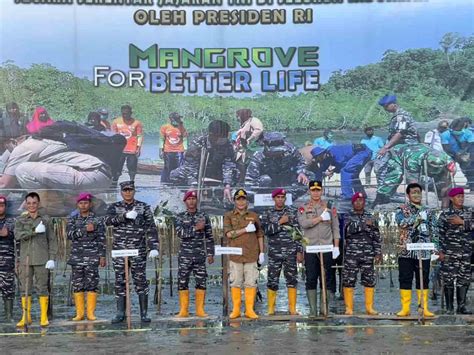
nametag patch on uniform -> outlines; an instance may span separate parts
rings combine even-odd
[[[407,243],[406,246],[408,251],[429,250],[435,250],[435,246],[434,243]]]
[[[323,253],[332,252],[333,250],[333,245],[331,244],[329,245],[316,245],[306,246],[306,253]]]
[[[125,249],[121,250],[112,250],[111,254],[112,258],[122,257],[131,256],[138,256],[138,249]]]

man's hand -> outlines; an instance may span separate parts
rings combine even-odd
[[[55,264],[54,260],[48,260],[45,266],[46,269],[51,270],[55,268]]]
[[[99,266],[101,267],[105,267],[106,265],[106,258],[104,257],[100,257],[99,262]]]
[[[265,255],[262,251],[260,254],[259,252],[258,263],[261,265],[263,265],[265,261]]]
[[[224,194],[224,199],[226,199],[230,202],[232,202],[231,190],[230,185],[226,185],[223,192]]]
[[[194,228],[195,228],[196,231],[204,230],[205,226],[205,221],[201,220],[197,222]]]
[[[376,255],[374,260],[375,262],[375,264],[381,264],[383,260],[383,259],[382,255],[378,254],[380,255]]]
[[[288,215],[284,214],[279,220],[279,222],[278,222],[280,225],[285,224],[289,222],[289,218]]]
[[[329,212],[326,210],[320,215],[322,216],[320,216],[323,222],[326,222],[331,220],[331,216]]]
[[[304,254],[300,252],[298,252],[296,258],[297,258],[297,262],[299,263],[303,263],[304,259]]]
[[[368,218],[370,219],[366,219],[366,225],[371,226],[373,225],[373,223],[372,219]]]
[[[438,257],[439,255],[439,260],[442,262],[444,262],[445,258],[445,254],[443,252],[439,252]]]
[[[457,215],[450,217],[448,220],[449,223],[455,225],[464,225],[464,220],[460,217]]]
[[[297,178],[298,183],[300,183],[306,185],[309,183],[309,179],[308,178],[304,173],[300,173]]]
[[[93,232],[94,230],[95,229],[93,224],[92,223],[88,223],[86,227],[87,232]]]
[[[377,157],[381,157],[385,155],[388,152],[389,148],[388,149],[385,145],[384,147],[382,147],[379,151],[377,155]]]
[[[128,219],[135,220],[137,218],[138,214],[134,209],[125,213],[125,217]]]
[[[323,173],[324,175],[325,176],[329,178],[331,178],[334,174],[334,172],[329,170],[328,170]]]
[[[207,260],[209,264],[213,264],[214,262],[214,257],[211,255],[210,254],[207,258]]]
[[[334,259],[336,259],[340,256],[340,252],[339,247],[334,246],[333,249],[332,254],[332,258]]]
[[[35,229],[35,233],[40,234],[40,233],[44,233],[46,232],[46,228],[44,224],[43,225],[43,221],[40,221],[40,222]]]
[[[3,237],[8,237],[8,230],[6,226],[3,226],[2,230],[1,228],[0,231],[0,236]]]
[[[248,233],[255,232],[256,230],[256,229],[255,225],[251,222],[245,227],[245,231]]]
[[[135,156],[136,155],[138,157],[140,157],[141,153],[141,147],[137,147],[136,152]]]
[[[158,257],[159,253],[158,250],[151,250],[149,254],[149,259],[153,259],[157,257]]]

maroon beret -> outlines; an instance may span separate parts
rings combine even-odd
[[[79,203],[81,201],[91,201],[93,196],[89,193],[81,192],[76,199],[76,202]]]
[[[7,198],[5,196],[1,195],[0,196],[0,203],[5,204],[7,203]]]
[[[453,197],[459,194],[464,194],[464,189],[460,187],[454,187],[456,188],[451,188],[449,192],[448,191],[448,196],[451,197]]]
[[[277,188],[272,191],[272,198],[276,197],[278,195],[285,195],[286,197],[286,190],[282,188]]]
[[[189,197],[193,197],[197,198],[197,192],[194,190],[189,190],[184,194],[183,201],[184,203]]]
[[[359,198],[363,198],[365,201],[365,199],[364,195],[360,192],[355,192],[357,193],[354,193],[351,199],[352,203],[353,203]]]

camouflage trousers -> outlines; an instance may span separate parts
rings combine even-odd
[[[357,278],[357,274],[360,268],[361,276],[361,284],[365,287],[375,287],[376,281],[374,266],[374,258],[372,255],[368,255],[361,253],[356,255],[346,252],[344,260],[344,264],[342,276],[343,280],[343,287],[354,288],[356,284]]]
[[[72,265],[72,285],[74,293],[81,292],[98,292],[99,274],[98,265],[94,263],[95,264],[79,265]]]
[[[456,281],[457,286],[469,286],[471,277],[471,249],[467,250],[463,250],[458,253],[447,253],[445,261],[441,263],[441,275],[444,282],[444,286],[448,288],[454,288],[454,282]]]
[[[267,288],[272,290],[277,291],[279,287],[279,280],[282,269],[286,280],[286,284],[287,288],[297,288],[297,269],[296,252],[293,253],[285,254],[280,253],[278,254],[269,254],[268,261],[268,274],[267,276],[268,280],[267,284]]]
[[[15,275],[13,271],[0,271],[0,291],[2,295],[3,298],[8,299],[14,299],[15,289]]]
[[[128,257],[128,262],[132,277],[136,293],[139,295],[143,294],[148,295],[149,291],[149,284],[146,278],[146,253],[139,252],[139,256],[132,257]],[[119,257],[114,259],[113,263],[115,274],[115,293],[116,297],[122,296],[126,296],[125,268],[125,258]]]
[[[198,176],[198,166],[193,165],[189,164],[184,164],[170,172],[170,177],[169,181],[176,185],[181,185],[186,186],[190,185],[197,184]]]
[[[178,290],[188,290],[191,273],[193,273],[195,282],[195,288],[205,290],[206,288],[207,276],[206,263],[206,259],[201,256],[197,257],[191,256],[184,256],[180,255],[178,258]]]

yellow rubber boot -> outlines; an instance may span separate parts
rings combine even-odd
[[[48,310],[48,296],[41,296],[39,297],[40,309],[40,326],[45,327],[49,325],[48,316],[47,314]]]
[[[429,311],[428,308],[428,296],[429,290],[423,290],[423,308],[424,316],[427,317],[434,317],[435,315],[435,314]],[[422,304],[421,303],[421,290],[417,290],[418,301],[418,305]]]
[[[372,287],[365,287],[365,299],[366,313],[369,315],[376,315],[379,313],[373,308],[374,300],[374,288]]]
[[[95,315],[95,312],[97,300],[97,293],[95,292],[88,292],[87,295],[87,318],[89,321],[93,321],[97,319]]]
[[[232,287],[234,288],[231,288],[231,294],[233,306],[233,309],[229,317],[230,319],[234,319],[240,317],[241,315],[241,289],[236,287]]]
[[[245,315],[247,318],[254,319],[258,319],[258,315],[255,313],[254,308],[255,301],[256,295],[256,288],[245,288]]]
[[[297,290],[296,288],[288,288],[288,307],[290,315],[298,315],[297,311],[296,310]]]
[[[271,290],[272,289],[267,289],[267,299],[268,307],[267,305],[268,315],[274,315],[275,313],[275,308],[277,291]]]
[[[196,316],[201,317],[208,317],[208,314],[204,312],[206,311],[204,310],[205,300],[206,290],[198,289],[196,289],[195,294],[195,298]]]
[[[179,296],[180,310],[176,317],[179,318],[184,318],[189,317],[189,290],[179,290]]]
[[[353,315],[353,302],[354,292],[354,288],[352,288],[344,287],[343,289],[344,301],[346,309],[345,311],[345,315]]]
[[[32,300],[31,296],[28,296],[28,298],[24,297],[21,298],[22,308],[22,316],[21,320],[17,323],[16,327],[24,327],[27,323],[29,326],[32,322],[31,317],[31,304]]]
[[[74,293],[74,297],[76,312],[76,316],[71,320],[76,321],[80,321],[84,320],[85,307],[84,292],[76,292],[78,293]]]
[[[411,295],[411,290],[407,290],[401,289],[400,292],[400,296],[402,308],[397,314],[397,316],[401,317],[405,317],[410,315]]]

